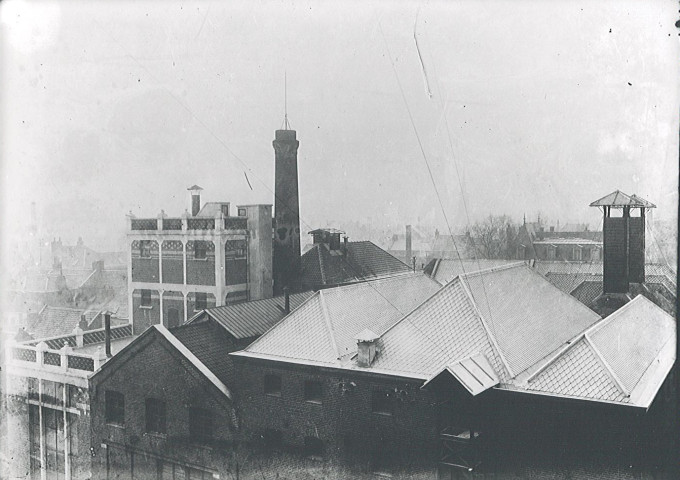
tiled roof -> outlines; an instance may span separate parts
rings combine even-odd
[[[550,360],[522,385],[518,381],[515,387],[552,394],[595,400],[623,403],[648,408],[675,361],[676,354],[675,343],[676,322],[673,318],[643,296],[639,296],[580,335],[571,345]]]
[[[431,276],[439,283],[443,285],[449,282],[459,275],[497,267],[510,264],[517,263],[517,260],[491,259],[471,259],[467,260],[451,259],[438,259],[435,262],[432,274]]]
[[[345,360],[356,351],[356,335],[367,328],[379,334],[435,292],[440,286],[424,275],[410,273],[391,277],[329,289],[321,290],[309,298],[297,309],[243,351],[248,354],[261,355],[269,358],[292,359],[310,363],[337,365],[341,359]]]
[[[211,308],[203,311],[220,324],[232,335],[238,339],[251,338],[261,335],[284,317],[285,298],[281,296],[272,298],[247,302],[226,306]],[[307,299],[312,296],[313,292],[290,294],[290,307],[291,311],[296,309]],[[202,312],[193,318],[199,318],[203,316]]]
[[[225,331],[213,323],[209,322],[196,322],[173,328],[169,331],[185,346],[211,371],[225,384],[229,384],[233,379],[233,368],[228,359],[229,347],[230,343],[226,337]]]
[[[78,325],[81,315],[85,314],[88,324],[100,311],[87,311],[71,308],[46,306],[39,314],[29,316],[28,323],[26,330],[35,339],[44,339],[72,333],[73,329]]]
[[[347,242],[347,255],[341,250],[330,251],[326,244],[316,244],[301,257],[301,263],[303,283],[310,287],[329,285],[335,285],[411,271],[410,267],[376,245],[369,241]]]
[[[599,325],[590,334],[593,343],[600,352],[605,360],[627,389],[631,392],[655,359],[666,342],[675,338],[675,320],[654,304],[643,296],[639,295],[633,300],[612,314]]]
[[[517,266],[502,268],[492,273],[467,275],[466,280],[477,307],[491,329],[512,372],[517,375],[556,349],[566,341],[596,322],[600,319],[598,315],[572,297],[555,288],[541,276],[523,263]]]
[[[609,373],[600,361],[588,341],[583,338],[576,342],[573,346],[527,384],[527,390],[547,392],[562,395],[628,403],[628,395],[621,391]]]
[[[384,334],[378,344],[380,352],[371,368],[382,371],[389,371],[418,378],[428,378],[446,366],[467,357],[480,353],[485,356],[501,379],[508,379],[508,374],[497,351],[493,347],[491,338],[478,314],[462,280],[458,278],[448,284]]]
[[[566,293],[571,293],[585,281],[591,279],[602,281],[602,275],[595,275],[576,273],[572,274],[566,273],[561,273],[549,272],[544,275],[552,284],[561,290]]]
[[[593,304],[594,300],[603,293],[603,283],[601,279],[597,280],[585,280],[570,292],[575,298],[585,305],[589,306]]]

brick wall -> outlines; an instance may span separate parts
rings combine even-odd
[[[132,281],[141,282],[159,282],[159,259],[158,242],[151,240],[136,240],[132,242],[131,249],[132,277]],[[142,242],[146,242],[148,249],[142,247]]]
[[[173,241],[162,241],[162,259],[163,281],[165,283],[183,284],[184,280],[184,262],[183,258],[184,254],[183,250],[184,248],[182,242],[177,240]]]
[[[151,306],[141,306],[142,296],[142,289],[137,289],[133,291],[132,298],[133,308],[132,315],[134,326],[134,333],[138,334],[142,332],[152,325],[160,323],[160,299],[159,292],[155,290],[151,290]]]
[[[229,401],[218,391],[186,360],[155,333],[137,344],[134,351],[127,354],[133,356],[131,361],[118,362],[109,369],[104,369],[89,382],[92,399],[92,433],[91,442],[96,454],[93,460],[93,478],[105,478],[107,455],[111,455],[109,467],[115,466],[124,470],[123,476],[129,467],[130,452],[137,452],[140,458],[158,456],[189,464],[224,470],[228,461],[228,450],[223,446],[229,444],[234,435]],[[145,398],[161,399],[166,403],[167,421],[167,434],[154,434],[145,432]],[[189,435],[189,407],[206,408],[212,415],[213,439],[209,441],[198,441]],[[123,426],[107,424],[105,414],[105,391],[109,388],[125,395],[125,421]],[[110,448],[102,448],[101,444],[109,444]]]
[[[304,453],[305,437],[317,437],[323,441],[324,449],[323,461],[311,464],[325,471],[323,478],[344,477],[349,469],[353,477],[372,474],[377,450],[387,452],[393,463],[393,473],[407,472],[411,475],[422,475],[426,478],[434,472],[438,450],[436,413],[429,393],[419,389],[420,383],[406,379],[383,378],[359,373],[351,375],[338,371],[314,369],[291,365],[257,362],[235,357],[236,375],[234,384],[243,439],[255,446],[269,428],[281,432],[286,455],[278,457],[276,473],[286,478],[294,478],[311,465]],[[372,393],[396,390],[401,394],[394,394],[394,410],[391,416],[372,412]],[[305,383],[308,379],[322,383],[322,399],[320,404],[307,402],[304,397]],[[264,394],[264,377],[267,373],[280,375],[282,381],[281,396]]]
[[[200,241],[204,247],[205,258],[196,258],[196,247],[197,241],[189,241],[186,246],[187,256],[187,284],[192,285],[216,285],[215,280],[215,244],[211,241]]]

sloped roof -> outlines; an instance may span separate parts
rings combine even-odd
[[[423,384],[423,387],[427,386],[434,378],[439,377],[442,373],[446,372],[453,376],[471,394],[475,396],[490,388],[499,384],[500,380],[484,355],[477,354],[455,362],[451,365],[446,366]]]
[[[439,285],[424,275],[410,273],[386,278],[318,291],[288,316],[243,351],[235,355],[257,356],[294,360],[315,364],[338,365],[356,352],[356,335],[368,328],[375,332],[382,332],[439,289]]]
[[[533,243],[540,245],[542,244],[547,245],[555,245],[594,246],[600,246],[604,243],[600,240],[596,240],[576,237],[548,237],[541,240],[534,240]]]
[[[169,331],[174,336],[199,359],[202,363],[220,379],[223,383],[228,384],[233,380],[232,375],[232,369],[229,362],[225,361],[228,357],[230,343],[229,343],[223,330],[212,322],[201,322],[197,323],[187,324],[173,328]]]
[[[593,344],[601,353],[604,359],[629,391],[633,390],[645,372],[656,358],[666,342],[675,338],[675,320],[649,300],[640,294],[630,302],[612,314],[595,328],[590,334]]]
[[[527,384],[527,390],[549,392],[554,394],[628,403],[628,397],[617,385],[603,364],[599,360],[591,345],[584,337],[583,338],[575,342],[573,346]]]
[[[431,275],[434,280],[443,285],[449,282],[459,275],[502,266],[517,263],[517,260],[493,259],[439,259],[435,261],[434,270]]]
[[[29,316],[26,328],[27,332],[35,339],[43,339],[55,337],[72,333],[73,329],[78,325],[81,315],[85,315],[88,323],[100,312],[92,310],[87,311],[73,308],[61,307],[45,306],[39,314]]]
[[[357,242],[347,242],[347,254],[343,254],[342,250],[330,251],[326,244],[316,244],[301,257],[302,284],[312,287],[330,285],[335,285],[396,274],[410,271],[410,267],[370,241],[359,241]]]
[[[557,289],[529,267],[522,263],[513,267],[499,268],[493,273],[467,275],[466,280],[477,307],[494,334],[512,372],[517,375],[556,349],[566,341],[601,319],[598,315],[572,297]]]
[[[594,277],[601,281],[602,279],[601,275],[599,276],[587,274],[573,273],[575,274],[549,272],[544,275],[552,284],[564,292],[570,294],[586,280]]]
[[[193,317],[190,322],[202,317],[205,313],[221,325],[232,335],[238,339],[251,338],[261,335],[284,317],[285,297],[280,296],[271,298],[206,309]],[[291,311],[296,309],[307,299],[314,294],[310,292],[290,294],[290,307]]]
[[[635,195],[630,196],[616,189],[615,191],[591,203],[590,206],[605,206],[620,207],[627,206],[634,207],[655,208],[655,205],[642,198]]]
[[[453,256],[450,258],[458,258],[459,254],[463,258],[468,258],[471,250],[469,242],[470,238],[466,235],[446,235],[441,234],[436,235],[431,245],[431,250],[436,256],[441,252],[449,252]]]
[[[629,404],[648,409],[676,359],[675,341],[676,323],[672,317],[643,296],[639,296],[577,337],[567,348],[560,352],[530,377],[523,386],[519,381],[516,386],[528,390],[579,398]]]
[[[209,217],[213,218],[222,211],[222,205],[230,205],[230,202],[206,202],[199,211],[196,216],[201,217]]]

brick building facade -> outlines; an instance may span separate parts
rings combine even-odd
[[[155,323],[171,327],[183,324],[196,313],[204,309],[238,302],[272,297],[272,205],[250,205],[237,207],[237,216],[229,216],[229,203],[208,203],[201,209],[177,218],[168,218],[162,214],[155,218],[129,218],[128,241],[129,249],[128,282],[129,310],[135,333],[140,333]],[[192,187],[192,208],[197,209],[200,205],[199,187]]]

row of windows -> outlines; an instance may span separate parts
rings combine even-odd
[[[147,398],[145,401],[145,431],[149,433],[158,433],[163,434],[167,433],[167,411],[165,401],[153,398]],[[213,419],[210,411],[200,408],[189,408],[189,433],[192,437],[199,438],[210,438],[213,434]],[[105,414],[106,422],[123,426],[125,423],[125,401],[124,394],[111,390],[106,390],[105,395]]]
[[[208,245],[206,241],[193,241],[194,259],[203,259],[207,258]],[[139,240],[139,252],[141,258],[151,258],[152,244],[153,240]]]
[[[392,415],[394,411],[394,396],[390,391],[382,390],[376,390],[372,392],[371,405],[371,412],[385,415]],[[304,383],[304,400],[310,403],[321,404],[323,396],[323,385],[321,381],[307,380]],[[273,374],[268,374],[264,376],[264,394],[271,396],[280,397],[282,390],[282,383],[281,376]]]
[[[195,299],[194,310],[199,311],[207,308],[207,293],[203,292],[194,292]],[[140,305],[143,307],[152,307],[152,290],[146,289],[141,289],[141,300]]]

